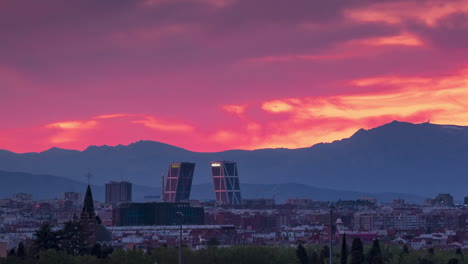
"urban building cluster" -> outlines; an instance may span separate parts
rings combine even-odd
[[[273,245],[328,244],[331,237],[337,246],[343,234],[350,240],[358,237],[366,244],[377,238],[384,243],[403,244],[415,249],[427,247],[452,248],[468,248],[468,197],[462,205],[455,204],[451,194],[440,194],[422,204],[407,204],[403,199],[396,199],[390,203],[382,203],[371,197],[346,201],[316,201],[309,199],[290,198],[284,203],[278,204],[272,199],[242,199],[236,162],[211,162],[215,198],[211,201],[201,201],[189,200],[195,164],[187,162],[170,163],[167,176],[163,181],[163,188],[160,202],[142,203],[132,202],[132,184],[128,182],[109,182],[105,188],[105,202],[94,201],[90,185],[86,190],[85,195],[75,192],[66,192],[56,199],[36,201],[31,194],[21,193],[12,195],[9,199],[0,199],[0,257],[21,241],[26,242],[32,240],[35,232],[43,223],[50,223],[56,228],[61,228],[64,223],[73,219],[83,225],[85,232],[89,233],[87,244],[98,242],[117,248],[140,248],[144,249],[162,246],[176,246],[180,242],[189,247],[198,248],[213,244],[220,245]]]

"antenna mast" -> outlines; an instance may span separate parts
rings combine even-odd
[[[90,181],[92,176],[88,168],[88,172],[85,177],[87,178],[87,182],[89,186],[90,185]]]
[[[165,200],[164,194],[165,190],[165,179],[164,172],[162,172],[161,177],[161,198],[164,203]]]

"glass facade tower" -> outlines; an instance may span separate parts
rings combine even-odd
[[[174,162],[169,164],[167,179],[164,194],[163,201],[168,202],[176,202],[189,201],[192,183],[193,176],[195,167],[195,163],[183,162]]]
[[[225,161],[219,161],[215,162],[211,162],[211,166],[212,174],[214,184],[216,199],[217,203],[224,204],[237,205],[241,205],[241,197],[237,166],[237,162]]]
[[[107,204],[111,204],[114,206],[118,204],[119,203],[127,202],[131,202],[132,200],[132,184],[129,182],[121,181],[123,182],[117,182],[111,181],[105,185],[105,203]]]

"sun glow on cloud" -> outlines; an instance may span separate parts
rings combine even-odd
[[[50,124],[47,125],[48,128],[58,128],[66,130],[69,129],[88,129],[93,128],[98,124],[96,121],[92,120],[90,121],[83,122],[79,121],[72,121],[58,122]]]
[[[381,37],[365,39],[361,40],[351,41],[351,43],[368,45],[373,46],[391,46],[395,45],[410,46],[422,46],[424,45],[422,41],[417,36],[407,33],[406,33],[398,35],[385,37]]]
[[[456,13],[468,13],[468,1],[440,1],[405,1],[376,3],[370,6],[347,10],[344,13],[348,18],[362,22],[381,22],[389,24],[400,24],[408,20],[412,20],[421,22],[431,27],[436,26],[439,20]]]
[[[146,126],[147,127],[158,130],[166,131],[181,132],[188,132],[193,130],[193,127],[189,125],[180,123],[170,122],[165,122],[151,116],[147,116],[142,120],[131,121],[134,123],[140,123]]]

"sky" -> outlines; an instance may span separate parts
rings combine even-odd
[[[328,0],[324,1],[296,0],[70,0],[0,0],[0,148],[20,153],[44,151],[52,147],[82,150],[91,145],[126,145],[139,140],[153,140],[200,152],[210,152],[231,149],[298,148],[349,137],[360,128],[369,129],[396,120],[417,123],[468,125],[468,0],[423,1]]]

